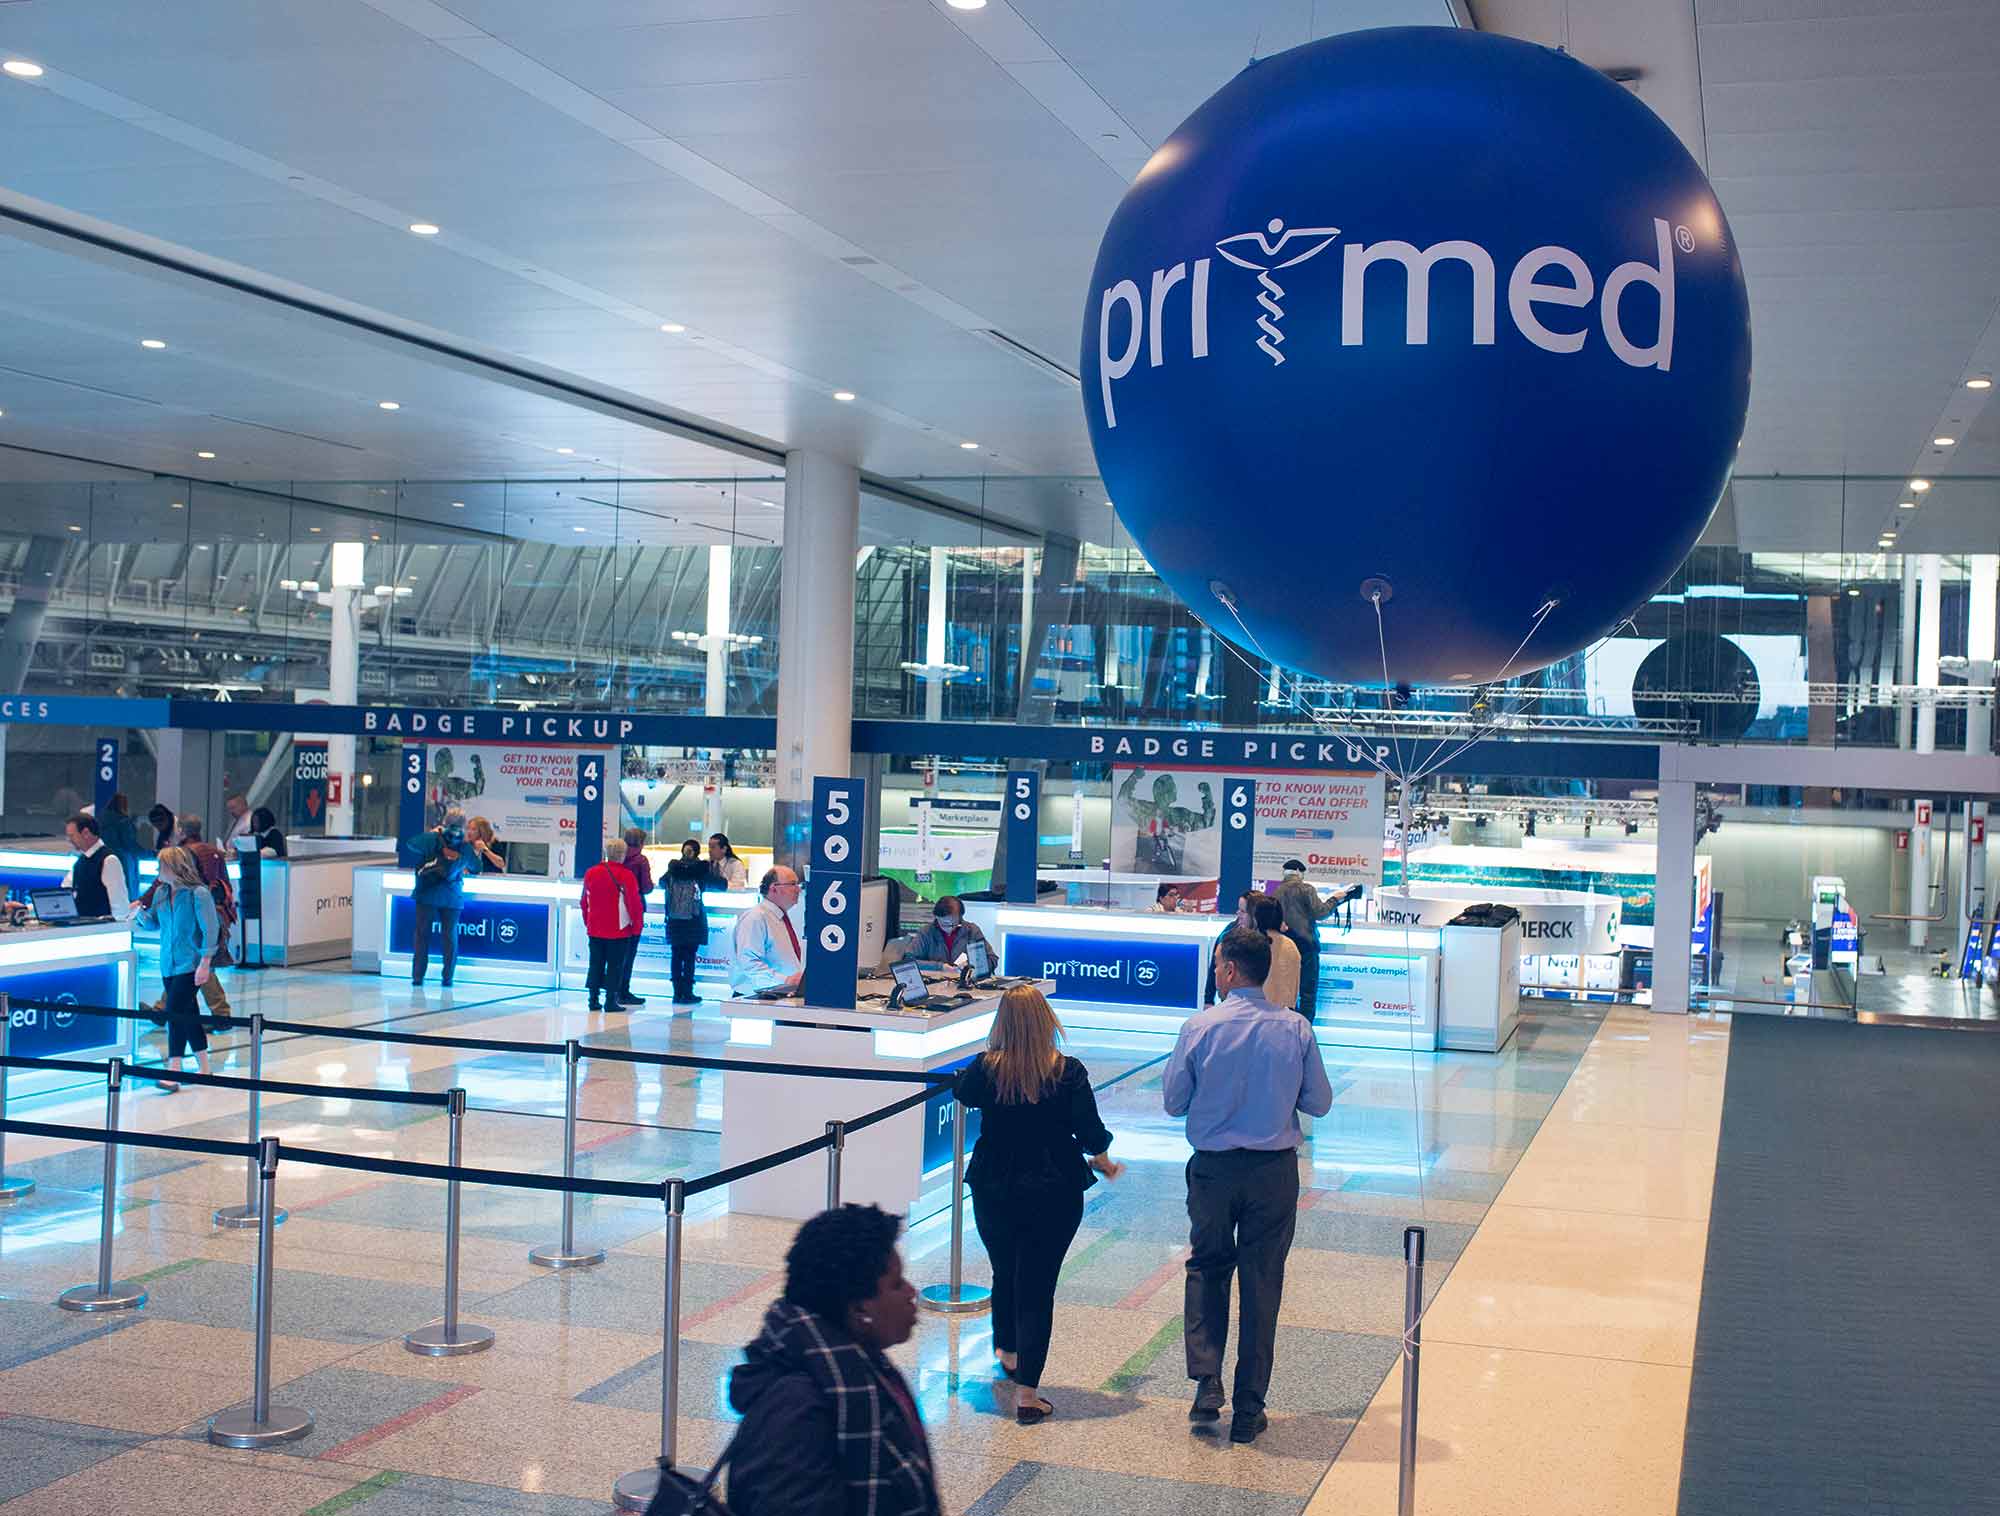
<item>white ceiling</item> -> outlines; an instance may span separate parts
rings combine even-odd
[[[0,204],[180,263],[171,273],[47,234],[0,237],[0,436],[1,480],[76,477],[54,454],[217,480],[512,478],[763,475],[760,448],[810,446],[1033,524],[1108,538],[1091,459],[1073,386],[985,334],[997,332],[1062,369],[1075,368],[1080,301],[1099,234],[1130,176],[1163,135],[1247,60],[1341,28],[1454,19],[1448,0],[999,0],[974,13],[919,0],[18,0],[0,4],[0,53],[44,64],[41,80],[0,79]],[[1747,544],[1873,532],[1904,474],[2000,473],[2000,410],[1961,385],[1970,372],[2000,368],[2000,158],[1990,147],[2000,83],[2000,3],[1969,0],[1469,0],[1477,24],[1569,48],[1598,67],[1639,69],[1634,89],[1705,157],[1746,258],[1755,327],[1756,379],[1740,474],[1880,474],[1882,497],[1829,506],[1822,490],[1737,488],[1738,526]],[[2000,541],[1990,512],[1971,505],[1925,528],[1945,551]],[[352,318],[305,315],[195,275],[203,268]],[[1961,442],[1945,454],[1927,446],[1946,426]]]

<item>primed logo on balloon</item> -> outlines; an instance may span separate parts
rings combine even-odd
[[[1749,312],[1738,254],[1714,192],[1687,150],[1641,100],[1572,57],[1513,39],[1441,27],[1364,30],[1313,43],[1252,64],[1189,117],[1154,154],[1110,220],[1086,297],[1082,349],[1084,407],[1101,473],[1124,526],[1173,591],[1243,652],[1257,678],[1277,665],[1339,680],[1484,683],[1528,673],[1609,635],[1669,578],[1701,532],[1725,485],[1748,408]]]

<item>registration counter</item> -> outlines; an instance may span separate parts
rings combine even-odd
[[[136,1004],[136,964],[131,927],[123,922],[62,928],[30,926],[0,930],[0,991],[13,999],[132,1009]],[[132,1023],[111,1018],[9,1006],[9,1053],[24,1057],[50,1057],[94,1061],[114,1055],[130,1056]],[[101,1076],[61,1071],[16,1070],[10,1071],[10,1093],[14,1098],[103,1081]]]
[[[1070,1026],[1171,1034],[1202,1005],[1212,947],[1234,917],[1067,906],[1022,906],[969,900],[965,911],[995,945],[1005,973],[1049,980],[1055,985],[1050,997]],[[1320,925],[1320,987],[1313,1025],[1323,1045],[1427,1051],[1437,1048],[1442,937],[1436,928],[1340,927],[1330,922]]]
[[[919,1087],[910,1083],[840,1078],[839,1070],[888,1070],[921,1074],[953,1070],[982,1051],[997,1009],[999,994],[976,995],[965,1004],[942,1012],[885,1009],[888,979],[859,984],[856,1009],[813,1008],[798,1001],[725,1000],[720,1009],[731,1021],[729,1053],[750,1060],[817,1066],[830,1072],[824,1077],[727,1070],[724,1075],[722,1163],[728,1167],[822,1135],[829,1120],[851,1120],[908,1096]],[[928,1100],[847,1138],[842,1161],[842,1200],[877,1205],[901,1217],[923,1212],[925,1179],[947,1169],[952,1157],[950,1085],[942,1085]],[[826,1160],[817,1157],[784,1165],[730,1186],[731,1211],[793,1219],[808,1218],[825,1208]],[[930,1197],[939,1205],[949,1202],[947,1194]]]
[[[466,875],[455,980],[541,988],[584,989],[588,972],[588,938],[581,919],[579,881],[520,875]],[[356,868],[352,966],[358,971],[409,976],[414,942],[413,871],[378,866]],[[727,997],[730,946],[736,920],[759,899],[754,891],[705,893],[709,934],[697,957],[696,994],[706,1001]],[[670,952],[666,937],[664,891],[656,889],[648,900],[632,980],[634,991],[651,999],[671,995]],[[432,972],[441,973],[441,944],[432,943]]]

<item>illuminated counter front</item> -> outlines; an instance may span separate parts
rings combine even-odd
[[[466,875],[455,980],[582,990],[588,973],[588,938],[580,916],[580,881],[517,875]],[[354,968],[407,977],[411,967],[415,914],[411,896],[415,875],[408,869],[363,866],[354,870]],[[738,916],[758,899],[754,892],[712,892],[705,895],[710,935],[698,954],[696,992],[703,1000],[721,1000],[728,995],[728,965],[731,939]],[[634,990],[647,997],[671,995],[670,954],[666,933],[664,890],[656,888],[647,904],[633,976]],[[441,972],[441,943],[432,941],[432,972]]]
[[[954,1070],[982,1052],[1000,997],[988,993],[943,1013],[893,1012],[880,1008],[890,980],[862,980],[856,1009],[828,1009],[790,1001],[727,1000],[719,1007],[732,1024],[726,1057],[821,1067],[826,1077],[725,1071],[722,1164],[729,1167],[822,1135],[828,1121],[854,1119],[913,1093],[915,1083],[842,1079],[841,1071],[878,1070],[931,1073]],[[948,1191],[925,1181],[947,1177],[952,1154],[950,1086],[942,1085],[928,1100],[848,1138],[842,1158],[842,1200],[880,1206],[895,1215],[915,1218],[948,1203]],[[815,1216],[825,1205],[826,1159],[817,1154],[729,1185],[732,1211],[794,1219]],[[968,1144],[977,1137],[977,1112],[969,1113]]]
[[[130,925],[107,923],[63,929],[33,927],[0,931],[0,991],[12,998],[130,1009],[136,1005],[136,962]],[[17,1056],[100,1060],[111,1055],[130,1056],[131,1023],[101,1017],[10,1007],[9,1052]],[[10,1073],[10,1093],[17,1097],[103,1081],[101,1076],[54,1071],[38,1072],[15,1070]]]
[[[995,945],[1006,973],[1052,981],[1052,999],[1069,1027],[1172,1033],[1202,1006],[1212,946],[1234,917],[1062,906],[1034,907],[974,901],[965,910]],[[1320,926],[1321,968],[1314,1027],[1321,1044],[1430,1051],[1437,1046],[1441,937],[1437,928],[1357,926],[1343,931],[1330,922]]]

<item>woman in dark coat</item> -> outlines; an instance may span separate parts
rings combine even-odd
[[[847,1205],[815,1216],[801,1227],[787,1255],[785,1294],[766,1314],[762,1331],[730,1378],[729,1401],[743,1419],[727,1452],[727,1502],[740,1516],[940,1516],[941,1505],[927,1439],[910,1387],[885,1354],[912,1336],[916,1321],[916,1290],[905,1278],[896,1242],[901,1222],[874,1206]]]
[[[1062,1027],[1042,993],[1032,985],[1017,985],[1003,994],[986,1052],[960,1073],[953,1092],[961,1103],[983,1111],[981,1131],[966,1177],[973,1199],[975,1224],[993,1265],[992,1329],[995,1352],[1017,1387],[1016,1419],[1031,1426],[1052,1415],[1055,1407],[1038,1393],[1052,1337],[1055,1292],[1063,1259],[1081,1223],[1084,1193],[1101,1176],[1116,1180],[1124,1168],[1107,1156],[1112,1137],[1100,1119],[1087,1069],[1058,1050]]]
[[[669,861],[667,869],[667,930],[671,953],[672,1000],[674,1004],[691,1005],[699,1002],[694,986],[699,950],[707,940],[709,925],[702,893],[723,887],[723,881],[693,839],[683,840],[680,857]]]

